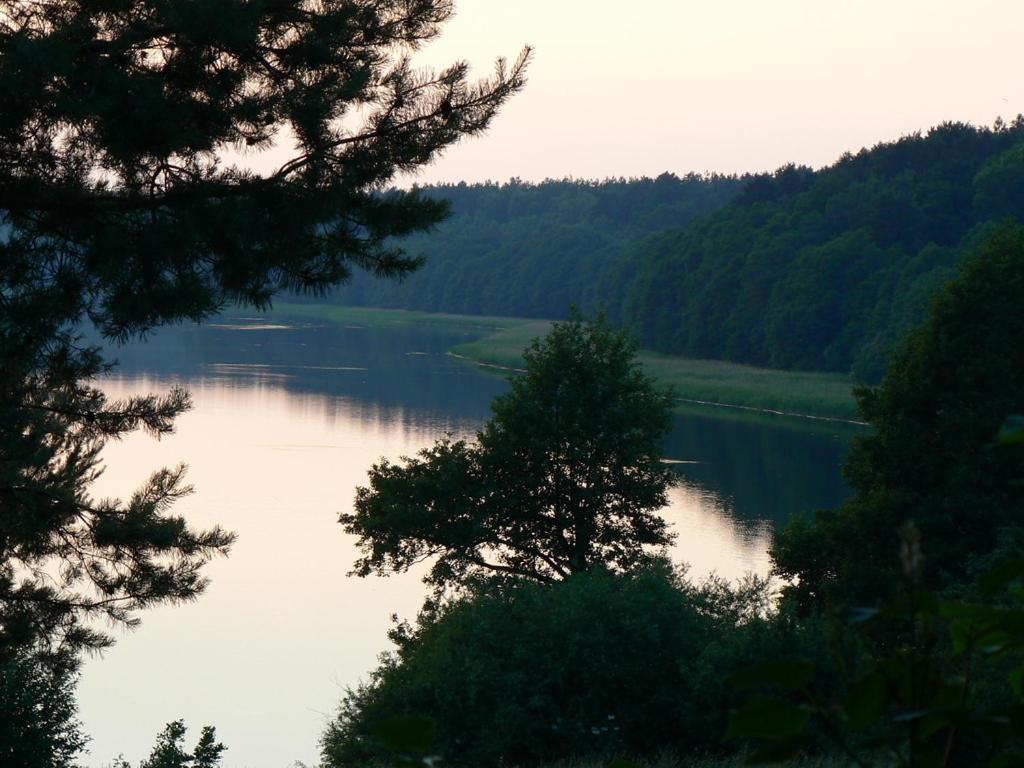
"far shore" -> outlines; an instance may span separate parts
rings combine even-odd
[[[639,359],[647,373],[673,388],[679,400],[678,411],[691,412],[696,408],[729,409],[768,417],[811,420],[855,427],[859,424],[850,377],[841,374],[768,369],[716,360],[691,359],[643,350]],[[297,317],[359,326],[420,325],[478,332],[480,338],[454,346],[449,351],[452,356],[498,371],[514,372],[522,368],[521,352],[533,339],[546,333],[552,320],[450,314],[316,304],[278,302],[272,314],[282,317]]]

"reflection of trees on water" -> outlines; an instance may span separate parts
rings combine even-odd
[[[402,429],[414,443],[428,444],[445,432],[469,437],[488,416],[490,400],[507,387],[502,377],[479,374],[473,367],[444,354],[453,345],[480,335],[479,331],[456,332],[408,325],[368,328],[302,323],[254,327],[243,321],[230,319],[211,325],[165,329],[145,343],[115,351],[122,363],[115,372],[121,377],[151,376],[151,389],[163,389],[170,381],[185,382],[199,398],[212,389],[286,394],[287,409],[303,418],[317,418],[328,424],[350,422],[372,431]],[[839,473],[848,439],[823,431],[811,432],[790,428],[791,421],[780,419],[777,425],[689,413],[679,416],[666,446],[666,456],[694,462],[679,465],[685,482],[673,499],[725,523],[720,546],[731,546],[764,553],[770,529],[798,512],[837,505],[847,492]]]
[[[190,381],[211,380],[234,386],[276,386],[292,393],[338,398],[370,421],[400,419],[416,424],[481,423],[489,413],[489,401],[507,386],[502,378],[479,376],[471,366],[445,355],[450,346],[481,335],[403,326],[392,328],[354,328],[335,325],[298,324],[240,331],[242,324],[224,323],[208,326],[181,327],[162,331],[148,342],[114,351],[121,362],[115,372],[125,376],[142,373]]]
[[[175,384],[184,386],[191,392],[197,404],[217,403],[243,395],[254,403],[252,407],[258,411],[267,408],[281,408],[296,419],[319,422],[330,427],[344,427],[359,435],[397,432],[403,442],[426,445],[441,435],[450,433],[458,437],[472,437],[482,422],[481,418],[469,418],[451,414],[427,412],[407,407],[387,406],[346,396],[321,394],[304,391],[291,391],[280,378],[255,376],[241,377],[216,376],[191,378],[180,376],[124,375],[112,376],[105,380],[104,389],[113,397],[164,391]]]
[[[847,447],[848,436],[790,428],[782,418],[776,428],[761,423],[688,414],[678,416],[666,448],[666,455],[672,458],[697,461],[680,465],[679,470],[684,478],[723,499],[723,505],[739,524],[758,527],[763,520],[780,524],[796,513],[837,505],[848,493],[840,471]]]

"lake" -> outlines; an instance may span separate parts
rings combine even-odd
[[[193,393],[196,407],[179,419],[177,433],[158,442],[140,434],[105,448],[106,471],[95,485],[95,497],[126,496],[157,468],[186,461],[195,492],[174,509],[199,527],[222,525],[240,536],[229,557],[209,564],[209,590],[197,602],[145,611],[141,628],[126,634],[104,655],[85,662],[79,692],[81,720],[92,739],[86,765],[107,766],[120,752],[134,764],[147,755],[156,734],[169,720],[185,719],[191,746],[202,725],[213,724],[227,747],[224,766],[275,768],[317,760],[317,739],[346,688],[364,677],[388,645],[385,635],[393,614],[412,619],[425,594],[419,573],[362,579],[346,576],[358,552],[337,523],[375,460],[412,454],[447,433],[470,438],[488,416],[488,402],[507,387],[504,379],[444,354],[452,345],[483,335],[479,328],[441,329],[410,325],[364,327],[282,321],[276,317],[221,317],[205,326],[165,329],[146,343],[115,351],[122,363],[102,386],[113,397],[163,390],[184,383]],[[797,512],[837,504],[846,492],[839,473],[849,433],[841,427],[777,418],[746,419],[719,408],[680,415],[666,447],[666,457],[677,461],[681,480],[664,512],[678,536],[672,559],[689,563],[693,576],[716,572],[729,578],[768,571],[767,549],[773,527]]]

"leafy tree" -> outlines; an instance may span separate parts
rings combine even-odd
[[[592,305],[599,294],[599,279],[619,250],[642,236],[671,227],[678,227],[717,210],[742,190],[747,177],[690,174],[681,178],[667,173],[655,178],[589,180],[549,180],[536,184],[522,182],[430,185],[421,188],[422,195],[450,201],[454,215],[434,231],[411,236],[406,242],[408,252],[430,255],[424,267],[400,283],[359,275],[332,295],[331,300],[346,305],[361,305],[471,314],[529,316],[553,319],[565,318],[570,304]]]
[[[1024,489],[1020,481],[1024,457],[1021,446],[997,447],[994,438],[1008,417],[1024,411],[1024,312],[1024,228],[1007,224],[988,240],[933,303],[928,320],[904,342],[880,387],[858,389],[859,409],[874,431],[854,441],[845,470],[855,495],[839,509],[818,512],[813,519],[798,518],[777,535],[772,552],[777,573],[793,580],[787,594],[806,608],[828,602],[863,604],[885,599],[899,582],[897,529],[912,519],[929,547],[921,574],[923,588],[938,590],[969,580],[973,561],[988,555],[1013,528],[1020,528]]]
[[[88,496],[103,444],[140,427],[159,437],[190,404],[185,392],[110,403],[93,381],[109,364],[76,334],[86,320],[114,341],[142,335],[161,324],[206,318],[230,303],[266,307],[278,290],[322,292],[361,268],[380,276],[408,273],[419,261],[405,256],[392,239],[440,222],[447,206],[412,192],[381,192],[396,173],[420,167],[459,139],[483,131],[506,98],[523,86],[528,50],[509,68],[501,60],[492,79],[472,84],[462,62],[434,74],[413,69],[408,53],[435,37],[453,10],[448,0],[256,0],[116,0],[106,2],[5,2],[0,24],[0,360],[0,654],[40,643],[67,649],[104,646],[110,639],[81,620],[92,615],[131,625],[139,609],[156,602],[192,599],[205,585],[199,570],[208,558],[228,550],[232,536],[220,530],[196,531],[167,510],[187,490],[181,468],[158,471],[129,501],[97,501]],[[274,171],[255,172],[225,160],[227,150],[261,151],[274,144],[290,153]]]
[[[925,318],[931,297],[951,276],[951,268],[964,259],[1008,215],[1024,217],[1024,178],[1020,164],[1024,118],[991,129],[951,123],[841,157],[834,165],[814,171],[785,167],[771,175],[753,178],[739,195],[714,213],[624,244],[592,279],[601,284],[591,302],[607,310],[614,321],[635,324],[643,346],[665,352],[784,368],[854,372],[865,381],[878,382],[902,337]]]
[[[678,478],[661,460],[662,442],[670,427],[671,392],[659,390],[638,367],[635,342],[624,332],[611,329],[602,318],[588,323],[577,314],[569,321],[556,324],[546,338],[536,339],[524,353],[525,373],[512,379],[510,391],[492,402],[493,415],[478,434],[476,443],[446,439],[395,465],[385,459],[371,469],[369,486],[358,488],[354,513],[340,516],[346,531],[357,536],[364,555],[355,565],[358,575],[404,570],[426,558],[437,557],[426,580],[440,587],[484,575],[525,577],[548,583],[599,565],[624,571],[642,561],[648,548],[666,545],[671,539],[663,519],[653,512],[666,504],[666,491]]]
[[[614,322],[633,325],[643,346],[665,352],[784,368],[853,372],[860,381],[879,382],[891,353],[906,334],[925,317],[930,299],[952,275],[955,266],[1007,216],[1024,217],[1024,117],[990,128],[950,123],[840,157],[833,165],[815,171],[788,165],[771,174],[736,177],[663,174],[655,179],[523,183],[429,186],[424,195],[449,198],[458,215],[435,231],[412,238],[409,252],[433,254],[426,268],[401,284],[357,278],[334,297],[341,303],[465,313],[561,318],[570,304],[607,311]]]

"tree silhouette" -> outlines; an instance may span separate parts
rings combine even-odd
[[[104,646],[110,638],[81,619],[91,615],[131,624],[138,609],[159,601],[189,600],[202,590],[201,565],[230,546],[232,535],[220,530],[195,531],[168,510],[187,490],[181,468],[158,471],[129,501],[95,501],[89,494],[104,443],[141,427],[157,436],[168,433],[190,400],[183,391],[110,403],[93,380],[110,367],[96,347],[83,343],[78,330],[86,320],[114,341],[143,336],[156,325],[206,318],[232,303],[265,308],[278,290],[322,292],[361,268],[379,276],[402,275],[419,264],[404,255],[393,239],[441,221],[447,208],[412,191],[383,191],[395,174],[419,168],[457,140],[482,132],[506,98],[523,86],[528,49],[509,67],[501,59],[492,78],[474,84],[462,62],[434,74],[413,69],[409,53],[436,36],[453,9],[446,0],[115,0],[103,4],[54,0],[47,2],[4,2],[0,11],[0,342],[0,653],[40,642],[54,650]],[[257,172],[229,159],[231,151],[262,151],[289,152],[273,171]]]
[[[355,566],[359,575],[405,570],[424,559],[436,558],[427,580],[440,588],[480,576],[522,577],[549,583],[596,566],[622,570],[641,562],[649,548],[666,545],[671,539],[664,520],[653,512],[667,503],[666,491],[678,478],[661,460],[662,443],[671,425],[672,393],[657,389],[636,363],[636,346],[626,333],[609,328],[601,318],[590,324],[576,314],[524,351],[525,373],[511,380],[511,391],[493,401],[493,415],[472,443],[446,439],[397,465],[384,460],[371,469],[369,487],[358,488],[354,513],[340,516],[347,533],[357,535],[364,555]]]

